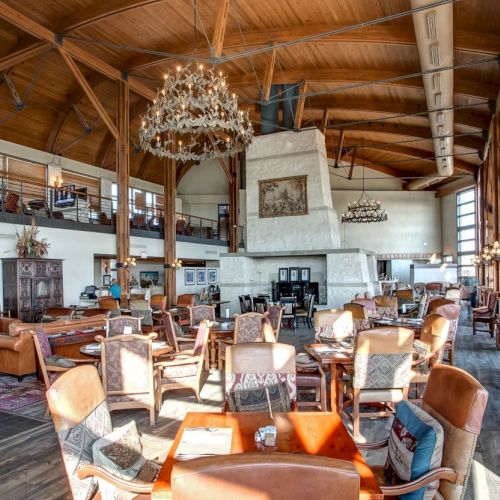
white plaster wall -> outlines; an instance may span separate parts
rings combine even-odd
[[[247,252],[327,249],[338,248],[340,243],[337,219],[332,205],[325,143],[323,134],[316,130],[306,130],[298,133],[291,131],[256,137],[248,149],[246,159],[246,180]],[[261,180],[287,177],[307,174],[308,215],[268,218],[259,218],[259,201],[258,182]]]
[[[454,262],[457,262],[457,228],[456,205],[456,193],[454,193],[441,198],[442,243],[442,251],[443,255],[452,255]],[[446,250],[451,250],[451,253],[450,253]]]
[[[350,168],[350,163],[340,162],[346,168],[332,168],[335,160],[329,159],[330,171],[330,181],[332,190],[362,190],[363,182],[363,167],[359,166],[354,167],[353,175],[351,179],[347,179],[347,173],[346,169]],[[364,185],[366,190],[370,191],[401,191],[403,188],[403,180],[371,169],[367,166],[364,170]]]
[[[440,199],[434,197],[434,192],[388,191],[377,192],[370,191],[370,195],[374,198],[381,201],[383,207],[388,213],[388,221],[378,223],[362,224],[341,224],[341,236],[343,241],[345,232],[345,239],[349,248],[362,248],[378,254],[391,253],[432,253],[441,251],[441,206]],[[346,210],[347,203],[358,199],[362,192],[356,191],[332,191],[333,206],[336,211],[340,223],[341,213]]]

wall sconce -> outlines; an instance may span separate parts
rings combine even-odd
[[[167,269],[180,269],[182,266],[182,260],[178,259],[175,259],[174,262],[173,262],[169,264],[164,264],[164,268]]]
[[[136,265],[136,261],[135,257],[128,257],[125,262],[116,262],[115,267],[118,268],[126,268],[135,267]]]

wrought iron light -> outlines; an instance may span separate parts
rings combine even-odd
[[[171,158],[183,162],[191,160],[196,161],[213,158],[233,156],[244,150],[253,138],[253,128],[247,112],[239,111],[237,98],[235,94],[230,95],[225,78],[221,71],[217,74],[211,69],[204,69],[203,64],[198,64],[193,72],[188,65],[184,67],[178,66],[175,71],[165,75],[163,87],[159,90],[156,99],[143,116],[140,132],[140,144],[142,149],[157,156]]]

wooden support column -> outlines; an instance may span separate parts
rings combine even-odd
[[[229,9],[230,0],[219,0],[218,2],[217,13],[214,32],[213,36],[212,43],[213,56],[217,58],[221,57],[222,53],[225,32],[226,28]]]
[[[492,201],[493,209],[493,233],[490,244],[499,240],[499,232],[500,202],[499,198],[500,194],[500,180],[499,178],[500,174],[499,139],[500,141],[499,127],[498,110],[492,121],[493,124],[491,149],[492,157],[492,162],[491,166],[493,170],[494,185],[493,188],[494,192]],[[498,291],[500,284],[500,277],[499,262],[494,262],[493,283],[494,290]]]
[[[175,209],[176,187],[176,161],[168,158],[164,162],[164,215],[165,219],[164,224],[164,262],[165,266],[170,266],[176,258],[176,214]],[[175,304],[176,292],[176,269],[171,267],[165,267],[165,276],[167,303],[169,306]]]
[[[116,220],[116,234],[117,258],[118,262],[124,263],[130,255],[130,234],[129,211],[129,158],[130,154],[129,149],[129,86],[127,81],[117,81],[117,123],[118,137],[116,143],[116,167],[118,190],[118,208]],[[122,296],[127,294],[129,290],[130,275],[129,270],[122,268],[118,268],[118,281],[122,289]]]
[[[230,168],[231,182],[229,182],[229,192],[230,196],[229,207],[229,253],[237,253],[239,246],[238,228],[239,218],[239,189],[238,166],[238,157],[230,157]]]

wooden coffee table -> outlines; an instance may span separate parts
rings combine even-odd
[[[209,427],[232,428],[232,436],[231,453],[256,452],[273,452],[300,453],[342,459],[353,463],[360,475],[360,499],[383,499],[383,495],[371,470],[365,461],[338,415],[334,413],[300,412],[276,413],[272,422],[268,413],[203,413],[199,412],[187,414],[177,434],[169,454],[154,485],[152,499],[171,498],[171,489],[170,480],[172,469],[176,461],[174,457],[184,429],[194,427]],[[277,446],[272,448],[257,445],[254,440],[255,431],[260,427],[271,423],[277,427]],[[314,497],[314,485],[311,485],[311,493]]]

